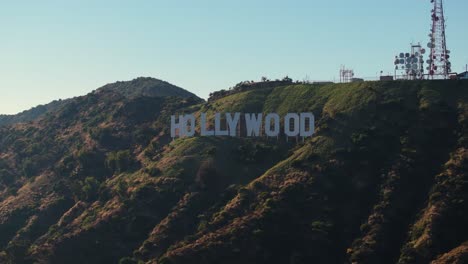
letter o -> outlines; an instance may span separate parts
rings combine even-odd
[[[299,126],[300,119],[298,114],[296,113],[289,113],[285,116],[284,120],[285,134],[289,137],[294,137],[298,135],[300,131]],[[294,124],[292,131],[291,129],[291,120],[293,120]]]
[[[275,137],[279,135],[280,129],[280,118],[278,114],[274,113],[269,113],[265,118],[265,134],[270,137]],[[274,127],[272,131],[271,127],[271,124],[272,120],[274,123],[273,122]]]
[[[184,120],[183,125],[185,131],[184,136],[191,137],[193,137],[195,134],[195,117],[193,114],[189,114],[184,116]],[[188,127],[188,121],[190,121],[190,125]]]

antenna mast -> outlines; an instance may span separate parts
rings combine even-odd
[[[351,82],[354,76],[354,71],[351,69],[347,69],[343,64],[340,69],[340,83],[346,83]]]
[[[431,33],[429,34],[430,40],[428,44],[428,48],[430,48],[430,57],[428,61],[429,67],[428,67],[430,79],[447,79],[451,70],[451,64],[449,60],[450,56],[450,52],[447,48],[445,29],[446,29],[443,5],[443,0],[431,0],[431,3],[433,3],[433,8],[431,12],[432,24]]]

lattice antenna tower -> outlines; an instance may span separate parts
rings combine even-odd
[[[449,60],[450,56],[450,52],[447,48],[446,35],[446,29],[444,11],[443,4],[443,0],[430,0],[434,7],[431,11],[431,16],[432,22],[431,33],[429,34],[430,40],[428,44],[428,48],[430,48],[430,56],[428,61],[427,61],[429,65],[428,69],[430,78],[435,79],[447,79],[451,70],[451,64]]]

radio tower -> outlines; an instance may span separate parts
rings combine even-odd
[[[429,75],[431,79],[447,79],[451,70],[451,64],[449,60],[451,51],[447,50],[445,28],[445,20],[443,6],[443,0],[431,0],[431,3],[433,3],[433,8],[431,14],[432,20],[432,24],[431,33],[429,34],[430,40],[428,44],[428,48],[430,48],[430,57],[428,61],[429,67],[428,66]]]

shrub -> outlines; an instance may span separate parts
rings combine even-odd
[[[213,161],[209,160],[202,163],[199,168],[196,177],[196,182],[203,188],[214,188],[219,187],[220,183],[220,179],[219,178],[215,167]]]
[[[129,257],[125,257],[121,259],[120,259],[118,263],[121,264],[137,264],[138,262],[133,259]]]
[[[110,146],[116,143],[117,139],[114,137],[113,132],[111,128],[93,128],[90,133],[91,137],[95,140],[101,144],[105,146]]]
[[[148,174],[153,177],[156,177],[160,175],[161,174],[161,170],[157,167],[155,166],[151,166],[147,168],[146,167],[145,172]]]
[[[82,192],[82,198],[89,201],[94,199],[97,197],[99,186],[99,182],[93,177],[87,177],[82,184],[81,190]]]
[[[0,184],[3,184],[8,185],[12,183],[13,183],[14,179],[14,175],[9,171],[5,169],[0,169]]]
[[[125,200],[127,194],[128,184],[127,182],[123,180],[119,180],[116,186],[116,190],[117,194],[121,199],[121,200]]]
[[[129,150],[125,150],[123,151],[111,152],[107,157],[105,162],[106,166],[106,168],[110,169],[113,173],[119,173],[130,170],[131,169],[136,165],[136,161],[134,160],[130,151]]]
[[[37,165],[31,159],[27,158],[23,161],[22,166],[22,170],[25,176],[29,178],[36,174],[38,170]]]
[[[100,176],[104,174],[105,173],[104,162],[104,155],[94,150],[88,150],[82,149],[77,153],[76,158],[81,168],[80,173],[83,175],[93,175]]]

